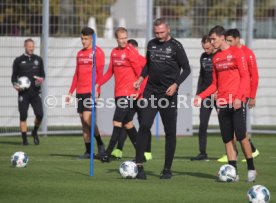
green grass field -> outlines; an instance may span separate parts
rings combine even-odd
[[[137,180],[126,180],[121,178],[118,172],[118,168],[122,160],[104,164],[95,160],[93,177],[89,177],[89,160],[77,160],[78,155],[82,154],[84,150],[82,136],[49,136],[40,138],[41,142],[39,146],[32,145],[32,139],[29,139],[30,146],[21,146],[21,137],[0,137],[0,203],[29,202],[49,202],[53,203],[60,202],[91,202],[95,203],[124,202],[150,203],[155,202],[178,203],[195,203],[199,202],[206,203],[239,203],[248,202],[246,195],[248,189],[255,184],[265,185],[270,191],[272,198],[270,202],[274,202],[276,198],[276,136],[256,136],[252,139],[261,153],[255,160],[255,164],[258,171],[258,177],[255,183],[246,183],[247,172],[245,163],[241,163],[242,155],[241,149],[238,164],[240,183],[221,183],[216,181],[216,174],[221,164],[217,163],[216,159],[224,153],[224,148],[220,136],[208,136],[208,154],[210,158],[210,162],[191,162],[190,158],[198,153],[198,144],[197,136],[177,139],[177,148],[172,171],[174,176],[171,180],[159,180],[159,174],[163,166],[164,148],[164,138],[153,139],[152,145],[153,159],[144,165],[149,179],[145,181]],[[10,166],[10,156],[17,151],[25,151],[29,156],[29,162],[26,168],[14,168]],[[135,153],[128,141],[125,146],[124,160],[132,159]],[[104,138],[105,144],[109,141],[108,137]]]

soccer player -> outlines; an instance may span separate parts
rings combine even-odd
[[[198,84],[196,93],[197,95],[204,91],[205,89],[211,85],[212,81],[212,72],[213,68],[212,59],[216,51],[211,43],[211,41],[208,35],[204,35],[201,41],[202,47],[204,50],[200,58],[200,71],[198,80]],[[209,119],[212,111],[215,104],[214,95],[212,95],[202,100],[200,111],[200,117],[199,134],[198,132],[199,140],[199,151],[200,153],[195,157],[191,158],[192,161],[201,160],[208,160],[208,156],[206,152],[207,140],[207,131]]]
[[[247,162],[248,175],[247,180],[251,182],[255,181],[257,174],[252,156],[252,152],[248,138],[246,135],[246,128],[245,107],[247,88],[249,81],[249,74],[246,60],[244,54],[239,48],[231,46],[226,42],[226,34],[225,29],[221,26],[216,26],[210,30],[209,35],[212,45],[219,50],[214,56],[212,60],[213,62],[213,82],[207,89],[195,97],[194,102],[194,106],[200,106],[201,100],[207,97],[217,91],[217,101],[218,115],[222,138],[225,145],[226,151],[228,158],[228,163],[237,169],[236,160],[236,152],[233,145],[234,135],[235,133],[236,138],[240,143]],[[239,176],[237,176],[236,181],[239,181]]]
[[[126,28],[120,27],[116,29],[115,34],[118,46],[112,50],[110,57],[110,61],[108,69],[102,79],[98,81],[96,87],[99,87],[106,83],[112,76],[114,73],[115,81],[115,100],[116,108],[114,113],[113,122],[113,130],[109,144],[106,150],[106,155],[101,159],[103,163],[104,162],[109,162],[111,154],[117,142],[118,138],[123,132],[125,128],[130,139],[135,148],[136,142],[137,131],[132,121],[133,115],[131,105],[137,97],[139,92],[133,88],[133,83],[137,78],[140,72],[141,68],[139,61],[139,54],[137,50],[133,47],[127,43],[128,37],[128,32]]]
[[[250,109],[255,107],[256,101],[256,94],[258,86],[258,78],[259,80],[256,58],[254,52],[246,46],[241,44],[240,37],[241,39],[240,33],[238,29],[228,29],[226,33],[226,39],[230,46],[235,46],[239,48],[244,52],[247,62],[250,79],[250,82],[249,87],[247,93],[247,100],[248,106]],[[252,151],[252,154],[253,158],[257,157],[260,153],[258,149],[257,150],[250,138],[249,139]],[[243,163],[247,160],[243,159],[242,161]],[[246,110],[247,112],[247,107]]]
[[[82,159],[90,159],[90,150],[91,142],[90,138],[91,128],[91,117],[92,103],[91,99],[92,85],[92,74],[93,54],[96,54],[96,82],[103,76],[103,72],[105,56],[103,51],[100,47],[96,46],[96,53],[93,53],[92,46],[92,35],[94,34],[94,30],[89,27],[84,27],[81,32],[81,40],[83,47],[77,54],[76,61],[76,69],[73,77],[71,86],[67,97],[66,98],[66,102],[70,102],[73,93],[76,89],[76,96],[78,104],[77,111],[79,114],[82,125],[83,137],[85,145],[86,150],[84,154],[79,157]],[[95,123],[95,138],[97,143],[98,151],[98,156],[103,156],[105,151],[103,142],[101,138],[99,130],[97,125]],[[100,93],[99,88],[95,97],[98,98]]]
[[[35,45],[33,40],[29,38],[25,40],[24,44],[25,52],[24,54],[16,58],[13,63],[13,68],[11,80],[13,86],[18,92],[18,104],[20,116],[20,129],[23,141],[23,145],[28,145],[27,134],[27,124],[26,120],[27,120],[29,104],[31,104],[35,115],[34,128],[32,132],[33,139],[35,145],[39,145],[39,140],[37,132],[40,126],[41,122],[43,118],[43,108],[41,98],[40,96],[41,90],[40,86],[43,82],[45,78],[44,67],[42,58],[34,54]],[[29,78],[31,85],[29,89],[25,90],[21,89],[17,83],[17,79],[22,76],[25,76]]]
[[[150,130],[157,112],[159,112],[164,126],[165,134],[165,162],[162,170],[160,176],[161,179],[169,179],[172,177],[171,168],[174,156],[176,145],[177,104],[177,93],[179,86],[188,76],[191,72],[188,59],[181,43],[175,39],[170,34],[170,26],[164,18],[159,18],[154,21],[153,29],[155,36],[155,38],[149,41],[147,47],[147,52],[146,56],[147,62],[138,80],[134,83],[134,87],[138,89],[146,76],[148,76],[148,80],[143,95],[145,104],[141,111],[141,120],[137,138],[136,157],[136,161],[138,169],[137,179],[147,179],[143,166],[144,158],[144,154],[149,136],[151,135]]]
[[[121,135],[120,135],[118,139],[118,143],[116,149],[112,151],[111,155],[117,159],[121,159],[122,157],[122,152],[125,140],[126,140],[127,136],[127,134],[123,131]],[[153,136],[149,136],[149,140],[148,140],[146,152],[144,154],[145,158],[147,161],[152,159],[151,148],[151,137]],[[132,111],[133,117],[136,112],[137,112],[138,117],[138,121],[142,120],[141,119],[141,113],[140,109],[138,105],[135,105]],[[132,45],[138,52],[138,42],[134,39],[129,39],[128,42],[128,44]],[[144,56],[140,55],[139,56],[139,61],[141,65],[141,72],[142,70],[146,63],[146,60]],[[142,97],[143,92],[147,81],[147,79],[145,79],[140,89],[139,97],[138,98]]]

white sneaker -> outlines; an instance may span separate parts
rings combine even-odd
[[[254,182],[256,178],[257,174],[256,170],[248,170],[248,177],[247,181],[250,182]]]

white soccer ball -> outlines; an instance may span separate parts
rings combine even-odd
[[[125,178],[131,179],[136,177],[138,173],[138,169],[136,163],[135,163],[132,161],[126,161],[122,163],[119,168],[119,171],[122,177]]]
[[[27,164],[29,159],[27,155],[28,154],[26,154],[23,152],[16,152],[12,155],[11,160],[11,162],[12,166],[16,167],[21,168],[25,167]]]
[[[17,82],[18,86],[22,89],[26,89],[25,90],[29,88],[31,86],[31,82],[28,77],[24,76],[22,76],[18,78]]]
[[[225,182],[232,182],[236,179],[236,175],[237,176],[235,167],[231,166],[233,165],[226,164],[224,165],[222,165],[219,170],[218,175],[220,181]]]
[[[248,199],[250,203],[268,203],[270,199],[270,194],[269,190],[265,187],[261,185],[256,185],[252,187],[248,190],[247,194],[248,198]]]

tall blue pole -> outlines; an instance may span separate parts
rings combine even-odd
[[[91,119],[91,131],[90,140],[91,144],[90,149],[90,176],[93,176],[94,174],[94,158],[93,154],[94,150],[94,139],[95,115],[95,85],[96,67],[96,36],[95,32],[92,36],[92,54],[93,59],[92,64],[92,102]]]

